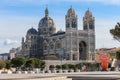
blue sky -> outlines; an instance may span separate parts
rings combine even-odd
[[[44,17],[44,11],[46,7],[47,6],[48,6],[49,12],[50,17],[54,20],[57,30],[61,30],[59,29],[65,30],[65,16],[67,12],[67,11],[70,7],[71,6],[75,9],[76,13],[78,16],[79,29],[82,29],[82,20],[85,12],[88,8],[92,11],[93,15],[95,18],[96,36],[96,48],[106,47],[107,48],[115,47],[119,47],[120,43],[112,38],[112,37],[109,32],[110,29],[114,27],[116,23],[120,21],[120,0],[0,0],[0,53],[7,52],[13,47],[19,47],[21,44],[21,38],[24,37],[25,37],[27,30],[32,27],[38,29],[38,23],[41,18]]]

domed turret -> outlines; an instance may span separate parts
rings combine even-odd
[[[37,33],[36,29],[32,28],[30,28],[27,32],[27,34],[37,34]]]
[[[68,10],[67,14],[71,15],[75,15],[75,11],[72,7]]]
[[[88,9],[85,13],[85,17],[88,18],[92,17],[92,12]]]
[[[52,18],[50,17],[49,16],[49,12],[47,8],[45,10],[45,17],[43,17],[40,21],[38,25],[38,28],[39,34],[45,34],[50,33],[51,34],[55,32],[56,31],[55,24]]]
[[[67,14],[65,18],[66,20],[66,30],[71,29],[69,28],[77,30],[77,16],[74,9],[71,7],[67,12]]]
[[[86,30],[93,30],[94,32],[95,29],[94,18],[91,11],[88,9],[85,13],[85,14],[83,18],[83,29]]]

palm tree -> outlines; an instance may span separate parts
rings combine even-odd
[[[119,41],[120,43],[120,23],[118,22],[115,27],[116,28],[110,29],[110,33],[112,34],[113,38]]]

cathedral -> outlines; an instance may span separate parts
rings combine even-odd
[[[51,55],[55,55],[58,59],[59,60],[63,59],[66,60],[94,60],[95,54],[95,21],[94,17],[89,9],[85,12],[85,14],[83,18],[83,30],[78,30],[78,18],[77,14],[76,14],[74,9],[71,7],[67,12],[67,13],[65,16],[65,31],[59,30],[61,31],[56,32],[56,28],[54,20],[50,17],[49,12],[47,7],[45,10],[45,16],[39,21],[38,25],[38,29],[31,28],[28,30],[25,39],[24,37],[22,38],[21,47],[21,55],[27,58],[35,57],[39,58],[43,56]]]

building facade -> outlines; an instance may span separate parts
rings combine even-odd
[[[36,57],[38,58],[42,56],[51,55],[55,55],[58,59],[73,60],[94,60],[95,48],[95,20],[93,16],[91,11],[89,10],[86,11],[84,16],[83,19],[83,30],[78,30],[78,18],[77,14],[76,14],[74,9],[71,7],[67,12],[67,13],[65,16],[65,31],[60,31],[56,32],[56,28],[55,24],[53,20],[49,15],[49,12],[47,8],[45,10],[45,15],[40,21],[38,25],[38,30],[31,28],[27,31],[26,38],[22,38],[21,52],[22,56],[27,57]]]
[[[15,58],[16,50],[16,48],[12,48],[9,52],[9,55],[10,59],[11,59]]]
[[[8,53],[3,53],[1,54],[0,55],[0,60],[9,60],[10,58],[10,54]]]
[[[117,48],[115,47],[111,48],[101,48],[96,50],[96,54],[98,57],[95,58],[98,60],[99,60],[99,56],[101,53],[106,53],[110,55],[110,59],[112,60],[116,58],[116,52],[119,51],[120,51],[120,47]]]

